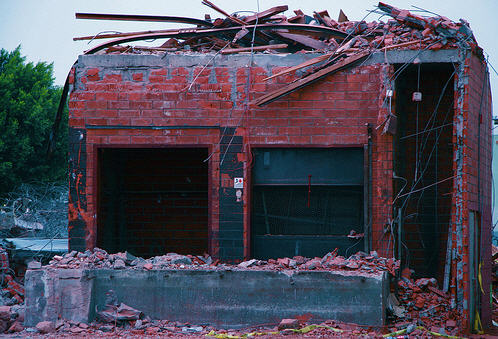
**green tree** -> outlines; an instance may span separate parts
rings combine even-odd
[[[22,183],[56,181],[65,179],[67,171],[66,155],[67,135],[67,112],[63,117],[55,145],[55,150],[51,157],[47,157],[47,146],[53,123],[62,91],[60,87],[54,85],[53,70],[53,64],[48,64],[44,62],[32,63],[26,63],[19,46],[14,51],[9,52],[4,49],[0,49],[0,194],[7,192]]]

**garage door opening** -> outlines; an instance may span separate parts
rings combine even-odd
[[[97,246],[111,253],[126,251],[145,258],[172,252],[183,254],[202,254],[208,251],[208,164],[204,161],[208,155],[208,150],[203,148],[168,148],[132,149],[100,148],[98,154],[98,203]]]
[[[251,224],[253,257],[263,259],[282,257],[292,257],[298,255],[309,257],[322,256],[338,247],[340,255],[350,255],[364,249],[364,239],[360,237],[347,237],[353,230],[357,235],[364,232],[363,149],[359,148],[302,149],[262,148],[254,150],[253,184]]]

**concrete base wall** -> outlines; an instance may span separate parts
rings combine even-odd
[[[95,309],[103,306],[106,292],[111,289],[116,292],[119,301],[139,310],[154,319],[165,319],[196,324],[211,324],[221,327],[234,328],[266,323],[277,323],[283,318],[306,318],[313,322],[332,319],[366,325],[379,326],[385,324],[385,312],[388,289],[388,278],[386,273],[375,275],[352,275],[345,272],[305,271],[300,272],[250,271],[160,270],[153,271],[96,269],[82,270],[60,269],[29,270],[26,274],[26,305],[25,326],[33,326],[40,321],[49,320],[54,321],[59,318],[90,323],[95,317]]]

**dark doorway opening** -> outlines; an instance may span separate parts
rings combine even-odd
[[[100,148],[98,154],[99,171],[97,242],[97,246],[111,252],[128,251],[136,256],[149,257],[173,252],[183,254],[201,254],[208,251],[208,163],[203,161],[208,157],[208,150],[203,148]]]
[[[415,270],[415,277],[436,277],[442,287],[447,255],[448,227],[451,221],[451,210],[453,179],[453,160],[454,156],[453,141],[454,80],[454,68],[452,64],[442,63],[430,63],[406,66],[401,64],[397,69],[404,68],[396,80],[396,113],[398,117],[398,128],[395,138],[395,153],[394,166],[397,177],[394,181],[395,195],[400,195],[395,204],[395,211],[401,211],[403,229],[401,239],[403,243],[397,245],[401,250],[402,265]],[[412,100],[414,91],[422,93],[421,101]]]
[[[364,154],[362,148],[307,148],[303,149],[283,148],[263,148],[254,150],[253,185],[251,224],[253,257],[263,259],[282,257],[292,257],[298,255],[309,257],[322,256],[338,247],[340,255],[350,255],[364,249],[364,239],[347,237],[351,231],[361,234],[364,228],[363,215],[364,205],[363,178],[363,164]]]

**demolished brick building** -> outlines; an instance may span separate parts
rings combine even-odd
[[[455,23],[443,17],[421,17],[380,3],[378,8],[394,18],[386,22],[333,21],[326,12],[315,13],[314,19],[297,11],[293,19],[280,15],[282,7],[266,14],[195,22],[200,28],[103,36],[117,39],[93,48],[80,56],[68,76],[70,159],[69,247],[72,251],[98,247],[111,252],[126,251],[144,257],[172,253],[208,254],[223,261],[237,262],[249,258],[263,259],[299,255],[315,258],[337,248],[341,255],[374,250],[383,256],[400,258],[402,267],[412,269],[415,277],[435,277],[471,325],[478,315],[485,326],[490,325],[491,223],[491,98],[486,61],[466,22]],[[122,46],[118,44],[149,39],[169,38],[160,48]]]

